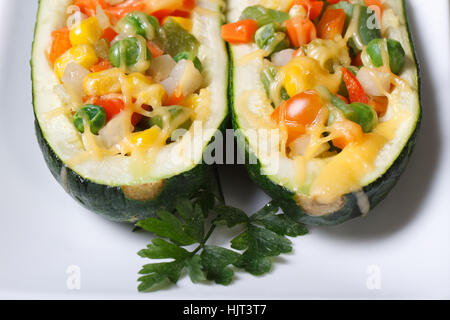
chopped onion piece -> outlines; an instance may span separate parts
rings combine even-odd
[[[79,24],[85,19],[88,17],[80,11],[76,11],[68,17],[67,20],[66,24],[69,29],[71,29],[75,26]]]
[[[285,49],[272,55],[272,62],[275,66],[280,67],[284,66],[292,60],[295,50],[291,49]]]
[[[130,117],[128,113],[122,111],[107,123],[105,127],[100,130],[98,135],[97,140],[102,146],[106,148],[110,148],[119,143],[133,131],[133,127],[131,123]]]
[[[155,81],[160,82],[168,78],[173,70],[177,64],[173,58],[169,55],[162,55],[162,56],[155,58],[149,71],[149,73],[153,78]]]
[[[67,66],[62,76],[61,80],[67,90],[73,95],[80,99],[85,95],[83,87],[83,81],[86,76],[90,74],[90,71],[86,69],[77,63],[71,62]]]
[[[99,4],[97,4],[96,11],[96,15],[99,25],[103,30],[106,29],[111,26],[111,24],[109,18],[105,12]]]
[[[305,134],[295,140],[289,145],[290,151],[290,156],[294,157],[297,156],[303,156],[305,153],[309,145],[310,141],[311,140],[309,135]]]
[[[104,59],[108,60],[109,58],[109,49],[108,44],[106,39],[99,39],[94,45],[94,49],[97,56]]]
[[[367,94],[371,96],[383,96],[390,92],[390,86],[392,78],[392,74],[390,72],[386,72],[382,70],[367,67],[363,67],[357,72],[357,77],[362,86]]]
[[[169,96],[173,93],[176,88],[181,89],[184,97],[188,96],[189,94],[193,93],[203,85],[203,77],[201,73],[195,67],[191,60],[180,60],[177,64],[173,70],[168,78],[161,82]]]

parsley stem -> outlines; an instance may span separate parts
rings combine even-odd
[[[192,256],[199,252],[202,248],[203,249],[206,243],[209,239],[214,231],[216,227],[216,225],[212,225],[205,237],[196,249],[192,252]]]

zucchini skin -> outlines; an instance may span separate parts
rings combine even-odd
[[[165,180],[163,190],[153,199],[144,201],[131,199],[127,197],[120,186],[112,186],[96,183],[81,176],[67,166],[56,154],[47,141],[39,123],[34,104],[36,94],[35,90],[33,60],[32,58],[30,62],[31,70],[32,88],[35,134],[46,164],[53,176],[70,196],[85,208],[111,221],[118,222],[134,223],[149,217],[155,217],[157,212],[161,210],[174,211],[177,199],[191,199],[201,191],[206,190],[214,194],[218,199],[223,200],[222,192],[216,167],[201,162],[190,170]],[[227,109],[220,125],[217,130],[224,132],[230,119],[230,115]],[[35,39],[39,23],[39,15],[41,8],[42,0],[39,0],[36,23],[34,34]],[[230,71],[229,60],[226,69]],[[35,50],[35,41],[34,39],[32,49]],[[228,91],[223,93],[228,97]]]
[[[53,176],[73,199],[74,199],[87,209],[113,221],[134,223],[138,221],[146,218],[155,216],[158,210],[165,210],[172,211],[175,207],[176,199],[190,199],[197,194],[199,190],[208,190],[220,195],[220,189],[215,167],[201,163],[189,171],[165,180],[164,188],[157,197],[151,200],[141,201],[128,198],[126,196],[120,187],[98,184],[82,177],[78,174],[66,166],[54,152],[44,137],[41,129],[36,119],[35,124],[36,136],[47,165]]]
[[[363,215],[358,204],[356,196],[352,193],[344,195],[345,199],[344,206],[339,210],[324,216],[311,216],[296,202],[294,193],[282,186],[274,182],[265,175],[261,175],[261,165],[258,159],[256,164],[251,164],[246,161],[246,167],[249,175],[253,182],[259,186],[284,212],[301,223],[314,226],[332,226],[341,224],[352,219]],[[405,0],[402,0],[403,13],[406,23],[411,49],[417,69],[417,73],[420,113],[414,130],[408,141],[398,157],[387,171],[375,181],[362,189],[369,199],[371,210],[377,206],[380,202],[386,198],[389,193],[394,187],[406,168],[415,146],[420,131],[422,119],[420,74],[420,70],[406,13]],[[231,47],[229,46],[230,61],[229,98],[231,107],[233,128],[236,130],[240,129],[239,122],[235,108],[233,55]],[[239,148],[245,153],[246,159],[257,159],[256,155],[251,152],[247,139],[241,136],[237,138]]]

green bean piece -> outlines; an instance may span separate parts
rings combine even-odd
[[[388,39],[387,42],[388,47],[390,64],[390,68],[393,73],[397,75],[401,72],[406,62],[406,57],[405,59],[406,54],[400,42],[397,41],[392,39]]]
[[[378,122],[378,117],[374,109],[368,105],[363,103],[356,102],[349,105],[336,96],[332,95],[331,101],[334,106],[340,110],[347,119],[354,122],[359,124],[362,128],[365,133],[372,132],[374,128]]]
[[[73,122],[78,131],[82,133],[85,131],[84,124],[85,120],[89,124],[90,130],[93,134],[97,135],[100,130],[105,126],[107,118],[106,113],[103,107],[97,105],[89,104],[84,106],[75,114],[73,118]]]
[[[400,42],[392,39],[386,39],[386,43],[384,39],[375,39],[370,42],[366,48],[366,52],[370,59],[372,63],[375,67],[380,67],[384,65],[382,50],[386,50],[387,47],[389,59],[389,63],[391,71],[395,74],[399,74],[403,68],[405,64],[405,52]]]
[[[111,46],[109,53],[109,57],[110,61],[114,67],[123,68],[125,72],[144,72],[150,67],[152,59],[152,55],[146,45],[144,46],[145,40],[142,41],[135,37],[131,37],[118,41]],[[141,63],[146,62],[148,63]]]
[[[262,82],[268,97],[271,98],[271,94],[270,89],[271,85],[275,80],[275,78],[278,72],[276,68],[271,66],[263,70],[260,75],[260,78]],[[286,101],[290,99],[290,97],[287,92],[285,88],[284,87],[280,89],[280,98]]]
[[[271,23],[259,28],[255,34],[255,40],[258,47],[266,51],[269,56],[274,53],[285,49],[290,47],[290,42],[285,33],[279,30],[283,30],[284,29],[277,23]]]
[[[170,106],[169,109],[170,117],[170,121],[176,120],[175,119],[179,116],[180,116],[185,108],[180,106]],[[150,128],[155,125],[163,129],[163,120],[161,116],[158,115],[151,118],[149,118],[149,128]],[[180,129],[184,129],[188,130],[193,122],[189,119],[188,119],[177,128]]]
[[[174,57],[175,62],[178,62],[182,60],[189,60],[193,61],[194,66],[201,72],[203,71],[203,66],[199,58],[196,56],[192,59],[191,60],[190,53],[186,52],[181,52]]]
[[[159,33],[154,40],[157,45],[165,52],[174,58],[179,54],[185,52],[189,53],[189,59],[192,60],[198,55],[198,49],[200,45],[199,41],[197,40],[195,36],[191,34],[172,18],[168,18],[164,25],[160,28]]]
[[[382,38],[380,27],[375,13],[376,12],[366,6],[361,6],[361,12],[359,22],[359,34],[362,42],[365,46],[374,39]]]
[[[124,16],[117,24],[117,26],[120,32],[125,33],[132,36],[139,35],[149,40],[153,40],[159,31],[160,26],[159,25],[158,19],[143,12],[135,11]]]
[[[272,23],[276,22],[281,24],[285,21],[289,19],[290,17],[288,13],[263,7],[264,6],[258,5],[254,5],[256,6],[251,6],[246,8],[241,15],[240,20],[245,20],[249,19],[257,21],[259,27]]]

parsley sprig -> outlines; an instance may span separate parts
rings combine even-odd
[[[234,279],[234,269],[238,268],[254,275],[262,275],[268,273],[272,266],[272,258],[292,251],[292,243],[286,236],[293,237],[305,235],[308,231],[304,225],[295,221],[285,214],[278,214],[279,207],[272,202],[253,215],[249,216],[240,209],[216,203],[214,196],[205,192],[196,201],[178,200],[175,212],[159,211],[156,217],[146,219],[138,222],[137,226],[158,236],[147,247],[138,253],[141,257],[156,260],[166,259],[170,261],[144,265],[140,272],[139,285],[138,290],[142,292],[154,291],[165,284],[170,283],[176,284],[183,274],[187,274],[194,283],[210,280],[222,285],[229,285]],[[231,240],[230,249],[206,244],[218,226],[226,226],[230,228],[240,226],[244,230]],[[185,247],[194,247],[191,252]]]

